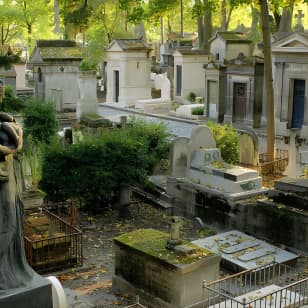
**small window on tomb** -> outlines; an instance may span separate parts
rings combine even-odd
[[[38,69],[38,81],[41,82],[42,82],[42,72],[40,66]]]
[[[215,58],[216,61],[219,61],[220,57],[219,53],[216,53]]]

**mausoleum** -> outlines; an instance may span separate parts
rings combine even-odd
[[[112,41],[108,48],[107,59],[107,93],[106,102],[111,103],[119,103],[125,106],[135,106],[136,99],[151,99],[151,90],[150,69],[151,63],[150,58],[151,47],[142,40],[140,39],[117,39]]]
[[[204,70],[203,65],[208,63],[210,61],[211,57],[206,51],[197,49],[195,50],[190,47],[180,47],[173,52],[174,62],[174,99],[181,102],[185,100],[191,92],[195,94],[198,97],[204,98],[205,94],[204,83],[205,83]]]
[[[225,122],[242,124],[246,126],[255,127],[259,127],[261,122],[263,94],[263,58],[258,56],[254,56],[254,50],[252,42],[243,33],[237,32],[218,32],[209,40],[210,46],[210,51],[213,60],[205,67],[205,80],[206,114],[208,118],[218,122]]]
[[[50,100],[54,101],[56,110],[59,112],[65,110],[75,110],[79,94],[78,84],[79,66],[83,58],[82,53],[82,48],[77,46],[76,41],[62,40],[38,40],[29,61],[29,65],[33,68],[33,72],[35,81],[35,96],[46,100]]]

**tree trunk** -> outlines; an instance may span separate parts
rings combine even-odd
[[[279,32],[290,32],[291,30],[292,19],[294,4],[294,0],[291,0],[289,5],[288,7],[284,7],[283,10],[279,25]]]
[[[198,16],[197,19],[198,36],[199,43],[199,47],[200,49],[203,48],[204,44],[203,38],[204,39],[203,29],[204,31],[203,26],[203,18],[202,16]],[[195,0],[195,4],[198,5],[200,2],[200,0]]]
[[[164,44],[164,20],[163,16],[161,16],[160,20],[161,24],[160,22],[161,26],[161,44]]]
[[[54,33],[58,34],[60,32],[59,21],[59,5],[58,0],[54,0]]]
[[[221,6],[221,31],[227,31],[227,15],[226,4],[226,0],[223,0]]]
[[[269,16],[268,5],[267,0],[259,0],[261,8],[261,18],[262,30],[264,46],[264,71],[266,91],[266,107],[267,129],[267,153],[268,161],[274,161],[275,137],[275,125],[274,102],[274,97],[272,71],[271,48],[270,33]]]
[[[183,5],[183,0],[180,0],[180,4],[181,16],[181,37],[184,37],[184,14],[183,10],[184,12]]]
[[[204,17],[204,30],[203,34],[204,48],[208,53],[209,49],[209,46],[208,41],[212,35],[212,13],[209,9],[207,10],[206,11]],[[207,8],[208,6],[208,0],[204,0],[204,3]]]

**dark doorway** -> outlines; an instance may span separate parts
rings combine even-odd
[[[239,121],[244,121],[246,113],[246,109],[247,89],[247,84],[245,83],[234,83],[234,91],[233,110],[233,120],[234,122]]]
[[[182,88],[182,66],[180,65],[176,65],[176,96],[181,96]]]
[[[295,78],[293,88],[293,100],[292,115],[291,128],[301,128],[303,124],[304,119],[305,95],[305,80],[296,80]]]
[[[117,71],[114,71],[114,86],[115,84],[114,92],[114,96],[115,102],[119,102],[119,71],[115,70]]]

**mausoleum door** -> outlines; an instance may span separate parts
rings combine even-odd
[[[117,71],[114,71],[114,88],[115,86],[114,90],[115,98],[114,96],[115,102],[119,102],[119,71],[115,70]]]
[[[293,98],[292,117],[291,128],[301,128],[303,124],[304,119],[305,95],[305,80],[300,80],[296,79],[294,80],[293,91]]]
[[[246,109],[247,91],[247,87],[246,83],[234,83],[234,91],[233,110],[233,120],[234,122],[239,121],[244,121],[246,113]]]
[[[182,90],[182,66],[180,65],[176,65],[176,96],[181,96]]]

